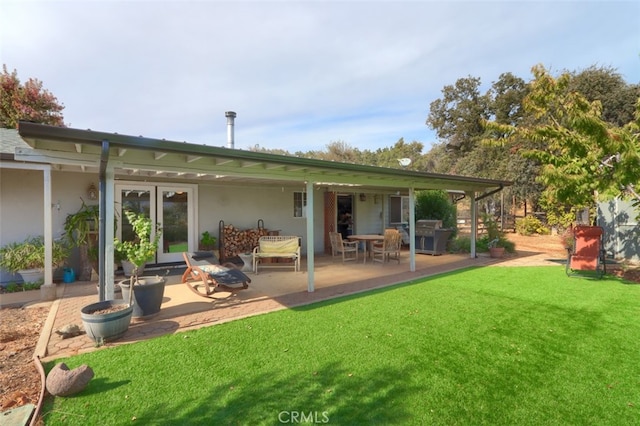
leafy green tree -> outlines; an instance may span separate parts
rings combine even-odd
[[[576,209],[592,206],[596,195],[605,193],[609,196],[629,194],[640,201],[635,188],[640,181],[640,98],[636,104],[636,115],[634,120],[621,127],[608,123],[602,116],[602,102],[590,101],[581,93],[570,89],[572,78],[571,73],[564,73],[555,79],[543,66],[535,66],[532,71],[535,79],[530,84],[530,92],[523,104],[525,110],[534,120],[526,125],[517,126],[500,124],[494,121],[487,124],[489,130],[506,136],[502,141],[528,144],[522,154],[543,164],[539,180],[545,187],[545,197],[550,205],[553,199],[561,204]]]
[[[3,65],[3,71],[0,75],[0,127],[5,128],[17,128],[18,122],[22,120],[57,126],[64,126],[62,111],[65,107],[58,103],[57,98],[43,87],[43,83],[36,79],[30,79],[22,85],[15,69],[12,73],[8,72],[6,65]]]
[[[418,170],[425,171],[426,167],[422,152],[424,146],[422,143],[414,141],[409,144],[405,143],[404,139],[400,138],[391,148],[380,148],[368,155],[367,160],[364,164],[369,164],[382,167],[395,168],[405,168],[409,170]],[[399,159],[407,158],[411,160],[411,164],[407,166],[400,166]]]
[[[614,69],[610,67],[602,67],[592,66],[580,72],[569,72],[571,77],[566,90],[580,92],[588,101],[592,102],[597,100],[601,102],[602,106],[602,119],[611,124],[618,126],[623,126],[633,120],[636,101],[640,95],[640,85],[627,85],[621,75]]]
[[[482,122],[490,117],[489,102],[489,97],[480,93],[481,78],[470,77],[458,79],[455,84],[445,86],[442,91],[443,97],[434,101],[430,105],[430,112],[425,123],[436,131],[438,138],[446,141],[448,147],[454,152],[468,152],[480,139],[484,131]]]

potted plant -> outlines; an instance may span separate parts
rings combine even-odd
[[[209,233],[209,231],[206,231],[202,233],[202,234],[199,245],[199,250],[204,251],[209,251],[214,250],[218,247],[216,246],[217,240],[217,238]]]
[[[0,248],[0,268],[7,270],[8,272],[21,274],[24,283],[38,282],[42,282],[44,278],[45,256],[44,236],[38,236],[36,237],[28,237],[24,241],[11,243]],[[61,266],[65,261],[69,255],[69,251],[66,242],[62,240],[54,240],[52,250],[52,262],[54,267]]]
[[[500,244],[500,239],[498,238],[494,238],[496,239],[491,240],[488,245],[490,257],[493,258],[502,258],[504,255],[505,247],[502,246],[498,244]]]
[[[154,257],[162,231],[159,225],[154,228],[152,220],[143,214],[127,210],[125,215],[135,234],[135,239],[128,241],[115,240],[115,247],[134,267],[129,279],[121,281],[119,285],[122,290],[124,300],[128,300],[133,307],[133,317],[148,317],[159,312],[163,297],[166,278],[158,276],[140,276],[142,266]]]
[[[81,208],[75,213],[67,215],[64,226],[67,241],[75,247],[79,247],[80,269],[77,275],[79,280],[83,281],[87,281],[91,279],[92,269],[98,271],[98,237],[99,205],[87,205],[81,197],[82,203]]]
[[[483,223],[487,232],[486,238],[487,240],[487,245],[489,252],[491,258],[500,258],[504,256],[505,251],[511,252],[514,251],[514,244],[507,239],[504,232],[500,228],[498,222],[491,216],[487,214],[483,214]]]

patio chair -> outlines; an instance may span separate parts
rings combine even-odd
[[[594,271],[598,279],[606,273],[605,252],[603,247],[604,229],[598,226],[590,226],[578,225],[573,230],[573,246],[568,248],[567,247],[568,255],[566,266],[566,272],[568,276],[574,275],[581,271]]]
[[[251,279],[231,263],[219,264],[217,259],[213,252],[204,251],[202,252],[183,252],[183,256],[187,266],[187,268],[182,277],[182,283],[186,284],[190,290],[202,297],[212,298],[212,296],[218,288],[224,288],[232,290],[231,286],[235,286],[240,285],[244,289],[248,288]]]
[[[398,264],[400,263],[400,256],[402,241],[402,236],[397,229],[385,229],[384,239],[380,242],[374,243],[371,250],[372,260],[375,262],[383,263],[388,262],[392,259],[397,260]]]
[[[357,261],[358,255],[358,241],[349,242],[342,239],[342,235],[338,232],[331,232],[329,233],[332,251],[332,257],[334,261],[337,256],[342,256],[342,262],[353,261]]]

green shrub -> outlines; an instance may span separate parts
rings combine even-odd
[[[539,219],[531,215],[526,216],[526,217],[516,220],[516,232],[521,235],[528,236],[536,234],[541,235],[546,235],[550,234],[549,228],[542,223]]]
[[[424,191],[419,191],[416,197],[415,216],[415,220],[441,220],[443,228],[453,229],[453,235],[454,237],[457,229],[457,208],[451,201],[447,192],[442,190],[428,190]]]
[[[471,243],[470,237],[466,236],[459,236],[450,240],[449,245],[449,251],[453,253],[470,253],[470,249]]]
[[[495,241],[494,246],[500,247],[504,247],[506,253],[515,253],[515,243],[509,240],[503,235],[496,238],[490,239],[488,235],[484,235],[476,240],[476,252],[488,252],[492,242]]]
[[[0,268],[4,269],[9,272],[16,273],[21,270],[44,268],[45,264],[45,248],[43,235],[35,237],[29,237],[21,242],[14,242],[6,245],[0,248]],[[53,266],[59,266],[63,264],[68,257],[69,251],[65,241],[54,240],[52,243],[52,258]]]

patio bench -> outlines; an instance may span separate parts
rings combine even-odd
[[[258,244],[253,251],[253,270],[257,275],[260,265],[264,268],[287,267],[291,267],[292,263],[295,272],[300,271],[300,237],[296,236],[263,236],[259,238]],[[291,260],[291,263],[272,263],[266,264],[261,261],[267,259],[286,259]]]

